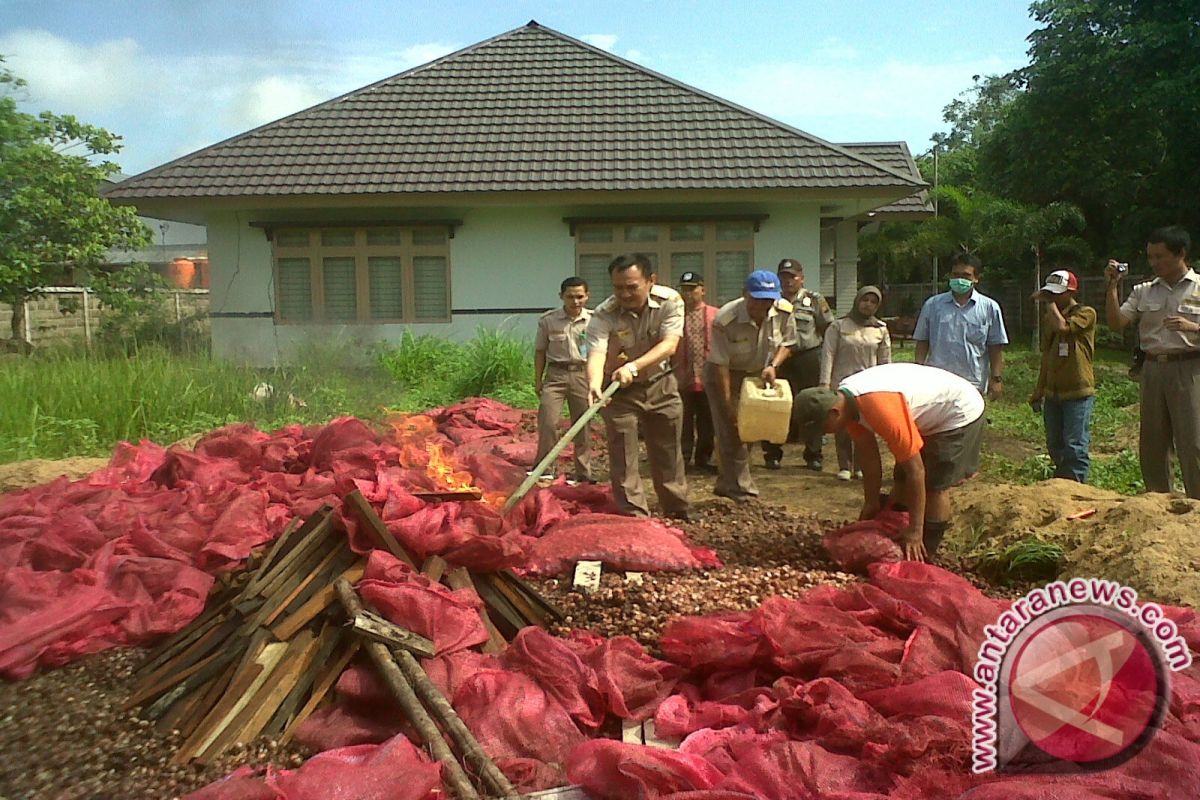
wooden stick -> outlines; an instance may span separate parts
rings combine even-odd
[[[217,677],[213,682],[203,689],[200,701],[179,718],[178,728],[185,741],[193,735],[203,721],[224,695],[231,683],[236,673],[236,666],[231,663]]]
[[[289,742],[295,734],[296,730],[319,705],[349,663],[358,652],[361,646],[361,641],[357,639],[352,639],[346,642],[345,648],[339,658],[330,665],[317,681],[310,698],[285,730],[281,740],[284,744]]]
[[[413,559],[388,529],[386,525],[357,489],[345,498],[346,504],[359,520],[376,539],[393,555],[415,569],[417,568]]]
[[[421,573],[434,582],[439,582],[442,578],[448,568],[448,563],[441,556],[433,555],[426,559],[421,568]]]
[[[170,762],[177,765],[185,764],[195,758],[219,731],[219,725],[228,717],[230,710],[246,693],[262,671],[263,667],[257,664],[253,664],[237,671],[218,701],[204,716]]]
[[[294,517],[275,541],[268,552],[254,572],[257,575],[263,574],[272,567],[276,560],[281,554],[286,545],[290,546],[289,539],[302,526],[302,520],[298,517]]]
[[[325,572],[337,557],[342,554],[343,548],[339,545],[335,545],[315,567],[299,578],[295,587],[290,590],[282,600],[277,603],[272,599],[264,610],[264,616],[260,624],[267,626],[274,622],[287,606],[308,588],[317,576]]]
[[[314,553],[323,552],[329,541],[328,537],[334,523],[331,510],[309,534],[306,538],[297,543],[296,547],[280,559],[279,564],[264,577],[262,581],[254,585],[254,594],[266,598],[272,596],[292,576],[306,564],[310,564]]]
[[[392,649],[402,649],[421,657],[429,658],[434,656],[436,652],[433,642],[426,638],[405,629],[369,611],[364,611],[354,617],[351,623],[351,628],[354,633],[372,641],[377,641]]]
[[[458,797],[464,800],[479,800],[480,796],[473,786],[429,714],[421,704],[413,688],[405,678],[386,646],[375,641],[365,641],[363,645],[389,689],[418,733],[442,767],[446,783]],[[340,579],[335,585],[339,599],[349,618],[353,619],[364,609],[361,602],[348,582]]]
[[[152,720],[166,715],[167,709],[173,706],[182,698],[190,694],[201,694],[200,690],[229,666],[236,657],[236,653],[229,651],[214,653],[213,659],[185,679],[177,686],[143,711],[141,717]]]
[[[489,636],[489,641],[481,648],[484,653],[494,653],[503,651],[507,645],[507,641],[493,623],[486,609],[481,608],[479,612],[482,621]],[[465,568],[459,567],[447,574],[445,578],[446,583],[453,589],[458,590],[468,589],[478,597],[478,593],[469,573]]]
[[[313,530],[327,518],[332,509],[328,504],[322,506],[299,525],[293,529],[290,535],[277,541],[268,556],[255,572],[245,591],[247,595],[257,593],[263,582],[273,572],[278,569],[284,558],[292,553],[306,541]]]
[[[239,695],[229,711],[209,733],[197,755],[199,759],[209,760],[219,755],[237,740],[242,729],[255,712],[257,705],[252,703],[274,673],[289,646],[285,643],[274,642],[265,646],[253,666],[258,668],[254,679],[246,690]]]
[[[258,696],[252,699],[247,710],[251,712],[250,717],[230,737],[231,743],[251,741],[260,734],[296,683],[315,655],[320,645],[311,631],[305,630],[295,637],[280,658],[278,665],[264,684]]]
[[[271,632],[275,638],[282,641],[290,639],[299,629],[305,626],[336,601],[336,592],[332,583],[321,589],[298,609],[272,627]],[[366,562],[360,561],[346,570],[339,577],[355,583],[363,576]]]
[[[555,604],[546,598],[536,590],[526,581],[520,578],[510,570],[504,570],[495,574],[501,579],[520,592],[536,605],[545,610],[546,613],[560,622],[565,621],[565,613]]]
[[[499,616],[499,621],[511,629],[512,636],[531,623],[523,617],[517,609],[503,596],[492,588],[490,584],[481,581],[476,584],[477,592],[487,607],[489,611]]]
[[[600,400],[590,406],[572,425],[543,459],[528,474],[527,478],[507,500],[501,510],[502,515],[506,514],[516,506],[519,502],[537,482],[545,471],[552,465],[565,447],[590,421],[621,387],[619,381],[612,381],[602,394]]]
[[[476,584],[486,584],[494,591],[507,600],[528,624],[544,626],[547,614],[532,603],[514,587],[510,585],[497,574],[476,575]]]
[[[465,489],[463,490],[425,491],[412,493],[414,497],[426,501],[442,502],[451,501],[477,501],[483,498],[481,489]]]
[[[230,618],[221,621],[219,625],[211,628],[202,636],[181,652],[164,663],[143,679],[138,685],[142,688],[156,684],[177,671],[187,668],[206,657],[209,652],[224,645],[229,637],[238,628],[238,619]]]

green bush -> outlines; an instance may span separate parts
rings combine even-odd
[[[1036,582],[1052,580],[1057,577],[1064,557],[1064,549],[1060,544],[1045,541],[1036,535],[1019,540],[1001,548],[988,548],[975,559],[980,573],[994,580],[1005,582]]]

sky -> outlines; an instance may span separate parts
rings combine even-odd
[[[135,174],[247,130],[518,27],[532,20],[833,142],[905,140],[915,155],[929,150],[931,134],[945,129],[941,108],[972,86],[973,76],[1005,72],[1026,65],[1027,36],[1035,28],[1026,0],[982,0],[717,2],[517,0],[499,4],[480,0],[319,2],[315,0],[86,0],[0,0],[0,51],[9,69],[29,83],[17,98],[23,110],[70,114],[123,136],[124,150],[114,158],[126,174]]]

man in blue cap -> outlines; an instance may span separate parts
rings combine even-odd
[[[778,275],[766,270],[756,270],[745,280],[743,297],[725,304],[713,320],[711,348],[703,373],[703,383],[712,413],[720,470],[714,493],[741,503],[757,496],[758,491],[751,477],[747,447],[740,439],[737,428],[737,404],[743,380],[748,376],[760,376],[767,384],[776,380],[776,370],[789,356],[797,335],[790,302],[782,299]]]

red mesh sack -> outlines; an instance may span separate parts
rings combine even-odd
[[[722,779],[721,773],[703,758],[678,752],[606,740],[590,740],[573,749],[565,770],[571,782],[581,785],[590,797],[600,800],[650,800],[670,793],[712,788]]]
[[[688,546],[680,532],[653,519],[603,514],[582,514],[553,525],[533,546],[527,570],[536,575],[563,575],[579,560],[597,560],[614,569],[638,571],[675,571],[720,566],[720,561],[710,549]]]

